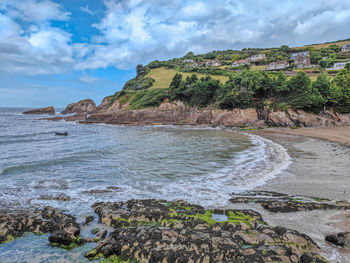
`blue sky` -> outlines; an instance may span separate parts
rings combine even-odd
[[[80,99],[91,98],[98,103],[106,96],[120,90],[125,82],[135,75],[135,66],[140,63],[145,64],[156,59],[166,59],[182,56],[188,52],[202,53],[214,50],[231,49],[240,49],[246,47],[266,47],[286,45],[293,46],[350,38],[350,0],[344,0],[215,0],[103,0],[0,0],[0,107],[17,106],[37,107],[50,105],[63,106]]]

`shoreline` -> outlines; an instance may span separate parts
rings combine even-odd
[[[311,128],[289,129],[270,129],[254,131],[247,131],[247,133],[258,135],[273,141],[281,145],[287,149],[292,159],[292,164],[277,178],[270,180],[263,187],[259,187],[254,190],[271,191],[288,194],[292,196],[304,195],[311,196],[316,196],[340,201],[345,200],[350,200],[350,194],[348,190],[349,183],[350,157],[349,144],[350,138],[333,135],[350,133],[350,127],[335,127],[333,128]],[[268,223],[275,226],[281,226],[297,230],[306,234],[315,240],[322,249],[323,255],[331,262],[350,262],[350,253],[349,249],[340,248],[329,244],[324,239],[327,234],[339,232],[350,232],[350,211],[308,211],[288,213],[272,213],[265,211],[260,205],[240,204],[238,206],[242,206],[253,209],[259,212]]]
[[[286,134],[298,136],[302,136],[317,139],[326,140],[332,142],[339,143],[346,146],[350,147],[350,126],[340,126],[336,127],[312,127],[292,129],[280,128],[269,129],[271,128],[254,131],[247,131],[247,133],[251,133],[262,136],[266,135],[277,134]]]

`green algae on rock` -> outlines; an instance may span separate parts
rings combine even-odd
[[[108,238],[99,243],[95,249],[85,255],[90,258],[117,256],[121,260],[126,260],[134,259],[143,262],[272,262],[299,262],[302,257],[310,259],[305,254],[318,256],[319,248],[315,242],[307,236],[296,231],[280,227],[272,227],[267,225],[259,213],[251,210],[207,210],[200,206],[181,201],[170,202],[165,200],[147,199],[149,200],[131,200],[124,202],[118,202],[98,203],[93,206],[101,222],[111,226],[115,229]],[[215,220],[215,215],[223,215],[222,220]]]

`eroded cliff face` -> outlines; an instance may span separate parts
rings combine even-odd
[[[164,100],[162,104],[157,108],[151,108],[136,110],[132,110],[128,109],[129,103],[122,104],[118,99],[111,104],[110,97],[106,97],[101,103],[91,111],[86,107],[78,107],[80,102],[68,105],[67,108],[71,105],[76,105],[79,109],[74,116],[64,117],[59,117],[70,121],[74,121],[78,120],[82,123],[100,123],[115,124],[138,125],[202,125],[232,127],[242,127],[246,126],[253,127],[273,126],[282,127],[304,127],[339,126],[350,125],[350,115],[342,115],[330,111],[326,112],[321,115],[317,115],[300,110],[276,111],[270,110],[266,107],[259,109],[250,108],[246,109],[242,109],[236,108],[232,110],[210,109],[201,110],[196,108],[187,106],[182,101],[172,101]]]
[[[92,112],[96,110],[96,105],[94,101],[90,99],[86,99],[78,102],[69,104],[61,113],[62,114],[70,114],[74,113],[77,114],[88,113]]]

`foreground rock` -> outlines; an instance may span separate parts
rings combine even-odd
[[[53,115],[55,114],[55,110],[53,106],[49,106],[49,107],[34,109],[23,112],[23,114],[48,114]]]
[[[237,194],[233,194],[233,198],[229,200],[233,203],[256,203],[260,204],[263,208],[271,212],[279,212],[283,213],[303,211],[320,210],[327,210],[331,209],[342,210],[346,210],[350,209],[350,203],[345,201],[332,201],[327,199],[323,199],[315,197],[297,196],[291,196],[284,194],[274,192],[264,191],[246,191],[248,192]]]
[[[108,257],[114,255],[124,260],[130,259],[145,262],[326,262],[322,257],[318,255],[319,249],[317,245],[311,238],[298,232],[280,227],[271,227],[266,224],[259,213],[251,210],[206,210],[200,206],[189,204],[183,201],[169,202],[162,200],[131,200],[126,202],[106,203],[98,203],[93,206],[101,222],[115,228],[108,238],[99,243],[98,247],[85,255],[89,258]]]
[[[10,212],[6,211],[0,211],[0,243],[6,243],[11,241],[18,237],[20,237],[27,233],[31,232],[37,234],[50,233],[49,241],[50,241],[52,245],[60,246],[62,245],[68,247],[76,244],[71,243],[79,243],[80,239],[79,237],[80,231],[80,227],[73,216],[66,214],[59,210],[51,207],[45,207],[44,209],[28,210]]]
[[[325,239],[325,240],[338,246],[349,248],[350,248],[350,232],[343,232],[345,233],[331,234],[326,236]]]
[[[77,114],[88,113],[92,112],[96,109],[96,105],[94,101],[90,99],[86,99],[78,102],[69,104],[61,113],[62,114],[70,114],[74,113]]]

